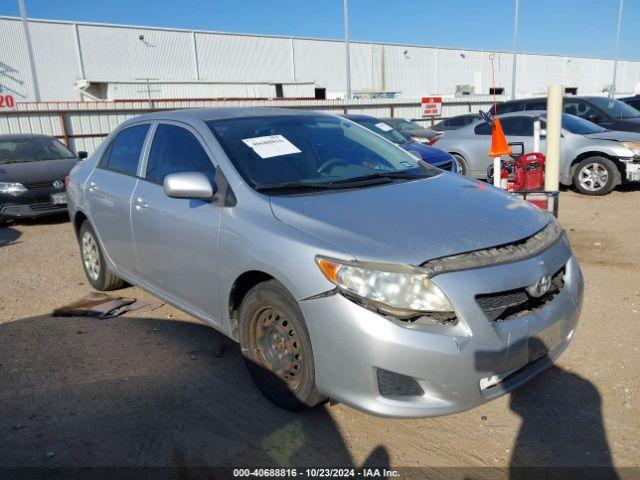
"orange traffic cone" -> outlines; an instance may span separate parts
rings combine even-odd
[[[492,138],[492,142],[490,151],[488,156],[493,158],[505,155],[511,155],[512,151],[508,144],[500,122],[498,118],[494,118],[493,121]]]

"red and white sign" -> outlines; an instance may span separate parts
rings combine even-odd
[[[435,116],[438,117],[441,115],[442,103],[442,97],[423,97],[421,100],[421,108],[423,117],[431,117]]]
[[[5,95],[1,93],[0,94],[0,110],[5,110],[14,109],[16,108],[16,104],[13,96],[11,95]]]

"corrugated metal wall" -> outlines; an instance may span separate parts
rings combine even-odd
[[[44,100],[79,100],[73,81],[83,78],[95,81],[129,82],[141,78],[155,78],[161,81],[264,83],[316,83],[330,94],[343,96],[346,83],[344,45],[338,41],[266,36],[257,36],[136,27],[30,20],[40,87]],[[351,50],[352,90],[357,91],[397,91],[405,98],[417,98],[424,95],[455,95],[457,85],[472,85],[476,94],[488,94],[492,81],[490,52],[484,51],[352,42]],[[612,81],[613,61],[578,57],[520,54],[518,58],[517,82],[518,96],[544,93],[549,84],[559,82],[568,87],[577,87],[579,94],[600,94]],[[23,31],[18,19],[3,16],[0,20],[0,87],[12,91],[18,100],[33,100],[33,94]],[[631,93],[640,82],[640,62],[620,61],[617,91]],[[511,53],[496,53],[494,61],[496,84],[510,94],[513,59]],[[130,92],[140,98],[145,98],[144,92]]]
[[[0,134],[11,133],[42,133],[56,136],[65,142],[74,150],[92,152],[107,134],[125,120],[155,109],[206,108],[248,106],[269,106],[299,108],[336,114],[347,113],[360,113],[383,117],[395,116],[416,119],[421,119],[420,103],[400,100],[354,100],[350,102],[339,100],[290,100],[212,101],[208,100],[186,101],[155,101],[152,109],[148,102],[56,102],[33,104],[19,104],[16,112],[0,113]],[[443,100],[442,117],[490,108],[491,100],[487,97],[469,96],[462,99],[447,99]],[[422,120],[427,126],[432,120]]]

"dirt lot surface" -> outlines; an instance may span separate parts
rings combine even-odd
[[[24,222],[0,229],[0,406],[0,465],[75,466],[364,465],[388,465],[392,467],[430,467],[433,476],[447,475],[446,467],[580,466],[615,467],[622,477],[640,478],[640,471],[622,468],[640,465],[640,227],[640,189],[627,189],[602,198],[588,198],[568,191],[561,194],[561,222],[567,230],[586,279],[585,302],[581,321],[573,342],[555,366],[513,393],[470,411],[446,417],[415,420],[384,419],[370,416],[339,404],[303,414],[287,413],[270,405],[251,384],[235,343],[167,305],[153,312],[107,320],[49,317],[50,310],[91,292],[82,270],[74,236],[66,219]],[[140,298],[151,298],[137,288],[127,288],[118,294]]]

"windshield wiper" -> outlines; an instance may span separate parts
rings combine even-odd
[[[386,180],[391,181],[394,179],[412,179],[423,178],[419,175],[411,174],[405,171],[396,172],[378,172],[368,175],[349,178],[332,182],[334,184],[348,184],[352,183],[365,182],[371,180]]]
[[[255,186],[255,191],[282,190],[319,190],[339,188],[334,186],[330,183],[317,183],[295,182],[283,182],[281,183],[267,184],[263,185],[259,185]]]

